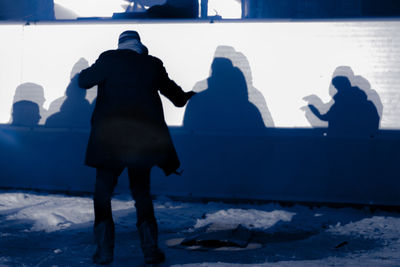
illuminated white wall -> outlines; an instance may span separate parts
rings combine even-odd
[[[250,68],[242,71],[246,74],[247,86],[252,85],[257,91],[249,91],[249,98],[260,110],[267,126],[284,127],[311,127],[310,121],[306,118],[304,108],[307,103],[303,98],[314,95],[326,103],[332,100],[330,93],[330,82],[337,67],[350,66],[355,76],[361,76],[369,82],[371,92],[376,92],[383,107],[380,127],[384,129],[400,129],[400,40],[400,21],[359,21],[333,22],[223,22],[210,24],[205,22],[185,23],[158,23],[125,24],[113,22],[91,23],[86,24],[81,22],[69,23],[39,24],[27,26],[5,24],[0,26],[1,41],[0,49],[0,123],[8,123],[15,90],[18,85],[29,81],[43,86],[46,101],[43,107],[48,108],[51,102],[63,96],[70,79],[72,67],[82,57],[92,64],[102,51],[116,48],[119,33],[128,29],[138,30],[151,54],[162,59],[170,76],[187,91],[192,90],[195,85],[209,77],[211,64],[217,48],[223,46],[229,47],[244,55]],[[181,125],[185,110],[175,108],[164,100],[167,121],[169,125]],[[261,105],[257,98],[265,98],[266,107]],[[240,68],[246,66],[232,60]],[[94,96],[92,91],[88,97],[91,101]],[[273,126],[267,119],[272,116]]]
[[[0,122],[8,122],[10,115],[15,89],[19,85],[22,78],[22,62],[23,40],[23,27],[16,25],[0,26],[0,34],[4,34],[1,42],[0,61]]]

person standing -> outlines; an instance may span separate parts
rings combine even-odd
[[[158,233],[157,224],[150,192],[150,171],[153,166],[159,166],[167,176],[176,172],[180,165],[163,113],[163,109],[159,93],[164,94],[176,107],[183,107],[195,93],[191,91],[186,93],[174,81],[169,78],[161,60],[148,54],[148,50],[141,42],[139,34],[135,31],[125,31],[119,35],[118,50],[110,50],[102,53],[93,65],[81,72],[78,79],[79,87],[87,89],[98,85],[98,94],[91,120],[91,130],[86,153],[85,164],[92,167],[96,168],[96,180],[94,196],[94,211],[95,215],[94,232],[97,248],[93,258],[94,263],[101,264],[107,264],[113,261],[114,239],[114,223],[112,218],[111,197],[118,178],[124,168],[128,168],[130,187],[131,193],[134,200],[137,214],[137,225],[145,263],[162,263],[165,259],[165,254],[159,249],[157,239]]]

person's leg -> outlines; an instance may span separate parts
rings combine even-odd
[[[148,168],[138,169],[140,168],[129,168],[128,171],[129,176],[130,188],[132,196],[135,201],[135,204],[137,216],[137,222],[136,224],[138,228],[144,221],[154,222],[155,220],[153,204],[150,192],[150,169]]]
[[[94,196],[94,211],[95,215],[94,228],[94,234],[97,246],[96,252],[93,256],[93,262],[100,264],[107,264],[113,261],[114,239],[115,239],[114,228],[114,224],[112,216],[111,198],[114,188],[117,183],[118,177],[122,171],[121,169],[96,169],[96,180]]]
[[[130,183],[130,188],[135,204],[137,216],[137,226],[141,243],[141,247],[144,255],[145,262],[149,264],[152,263],[160,263],[165,261],[165,255],[158,247],[158,229],[156,220],[154,214],[154,209],[150,191],[150,168],[129,168],[128,171]]]

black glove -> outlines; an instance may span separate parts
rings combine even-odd
[[[185,93],[186,101],[187,101],[194,95],[197,93],[193,91],[189,91],[191,92],[187,92]]]

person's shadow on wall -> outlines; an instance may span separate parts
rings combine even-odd
[[[44,88],[40,85],[30,82],[26,82],[17,86],[14,96],[11,114],[10,124],[16,126],[36,126],[40,123],[43,123],[47,116],[48,112],[43,106],[45,101],[44,92]]]
[[[38,104],[34,102],[26,100],[22,100],[17,102],[16,101],[13,105],[12,110],[12,117],[11,126],[15,126],[36,127],[38,124],[41,118],[40,113],[40,109]]]
[[[87,61],[82,57],[73,67],[71,74],[71,80],[67,88],[64,96],[57,99],[52,102],[49,109],[49,113],[55,113],[47,118],[45,125],[46,127],[59,128],[90,128],[90,119],[92,108],[89,102],[86,98],[86,91],[78,86],[78,73],[89,66]]]
[[[350,67],[341,66],[337,68],[334,73],[331,85],[329,90],[332,100],[327,103],[323,103],[319,97],[315,95],[308,96],[303,99],[309,102],[308,107],[303,109],[306,111],[306,117],[313,127],[327,126],[319,122],[328,122],[328,128],[327,132],[328,136],[355,136],[372,137],[376,135],[379,129],[379,124],[383,109],[379,96],[376,91],[371,89],[369,82],[361,76],[355,76]]]
[[[238,133],[260,131],[266,129],[265,121],[257,106],[249,101],[249,90],[248,83],[252,86],[251,81],[247,81],[246,77],[240,68],[232,62],[231,58],[239,63],[246,64],[246,71],[251,80],[251,74],[248,62],[244,55],[235,51],[232,47],[223,46],[219,46],[216,51],[211,67],[211,76],[206,80],[198,82],[192,90],[199,93],[191,99],[186,108],[183,123],[184,128],[191,131],[224,132]],[[270,126],[273,126],[273,122],[265,103],[264,96],[253,87],[251,87],[261,105],[266,113],[266,120]]]

